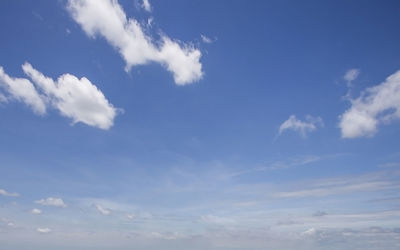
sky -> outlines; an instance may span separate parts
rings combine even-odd
[[[392,249],[400,249],[400,32],[400,3],[396,1],[290,1],[263,1],[103,0],[13,1],[0,1],[0,226],[0,246],[8,250],[72,250],[187,250]]]

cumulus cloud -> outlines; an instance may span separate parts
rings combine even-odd
[[[111,210],[105,208],[99,205],[95,205],[97,210],[103,215],[107,215],[111,214]]]
[[[22,65],[24,73],[30,77],[32,81],[24,78],[15,78],[9,77],[0,66],[0,86],[3,86],[9,93],[12,99],[24,102],[34,110],[37,114],[45,114],[47,106],[57,109],[64,116],[72,119],[73,124],[80,122],[103,129],[109,129],[113,124],[114,119],[118,112],[118,110],[110,104],[101,91],[85,77],[79,78],[70,74],[63,74],[55,81],[33,68],[31,64],[27,63]]]
[[[34,214],[40,214],[43,212],[39,209],[35,208],[31,210],[31,213]]]
[[[102,129],[108,129],[113,125],[113,121],[118,111],[110,104],[101,91],[86,78],[84,77],[79,79],[75,76],[70,74],[65,74],[59,77],[56,82],[52,79],[43,75],[43,74],[32,67],[29,63],[25,63],[22,67],[24,72],[34,81],[47,97],[50,104],[58,109],[61,114],[72,119],[73,123],[81,122],[91,126],[98,127]]]
[[[150,0],[143,0],[142,4],[143,10],[144,8],[147,12],[151,12],[151,5],[149,1]]]
[[[35,203],[45,206],[49,206],[62,207],[66,208],[66,205],[62,199],[61,198],[57,198],[49,197],[48,198],[35,201]]]
[[[7,192],[6,190],[2,189],[0,189],[0,195],[11,197],[18,197],[19,195],[18,193],[14,192]]]
[[[285,131],[288,130],[292,130],[298,133],[302,136],[305,137],[308,133],[313,131],[317,129],[318,126],[323,126],[323,122],[322,118],[318,117],[313,117],[309,115],[307,115],[305,121],[300,121],[302,120],[297,119],[295,115],[291,115],[287,120],[282,123],[279,129],[279,134],[281,134]]]
[[[340,116],[340,121],[339,126],[341,130],[342,139],[343,138],[369,137],[374,135],[377,131],[379,124],[383,123],[387,124],[393,121],[400,118],[400,70],[391,75],[382,83],[376,86],[368,88],[362,92],[358,98],[350,100],[352,106]]]
[[[125,12],[116,0],[106,0],[102,1],[92,0],[69,0],[67,8],[74,20],[80,25],[87,35],[93,38],[99,35],[105,38],[109,44],[117,50],[126,62],[126,66],[125,70],[129,70],[133,66],[146,64],[152,62],[156,62],[161,64],[172,72],[176,85],[185,85],[201,79],[203,75],[202,66],[200,62],[201,52],[190,44],[186,44],[173,40],[165,35],[161,35],[161,40],[155,43],[153,38],[146,34],[144,29],[138,21],[132,18],[127,18]]]
[[[52,230],[49,228],[37,228],[37,232],[42,233],[50,233]]]
[[[42,98],[36,90],[34,86],[28,79],[22,78],[15,78],[11,77],[5,73],[2,67],[0,65],[0,87],[6,90],[9,94],[9,98],[13,100],[19,101],[24,103],[32,109],[36,113],[42,115],[46,113],[46,106]],[[5,96],[1,99],[5,100]]]

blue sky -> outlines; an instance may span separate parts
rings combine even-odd
[[[400,83],[399,42],[400,4],[396,1],[163,1],[62,0],[58,1],[0,1],[0,8],[0,160],[0,244],[9,250],[40,249],[196,250],[327,249],[399,249],[400,235]]]

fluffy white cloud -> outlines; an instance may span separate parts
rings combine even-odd
[[[200,62],[201,52],[189,44],[185,44],[174,41],[165,35],[161,35],[161,41],[154,43],[153,38],[146,34],[139,22],[132,18],[127,18],[125,12],[116,0],[106,0],[102,1],[92,0],[69,0],[67,8],[73,18],[89,36],[94,38],[97,34],[103,36],[121,55],[125,61],[127,71],[133,66],[146,64],[150,62],[157,62],[165,66],[173,75],[176,84],[183,85],[191,83],[198,80],[203,76],[202,67]]]
[[[45,94],[52,106],[57,108],[61,114],[72,119],[74,123],[80,122],[103,129],[108,129],[113,125],[113,121],[118,111],[110,104],[101,91],[86,78],[84,77],[79,79],[73,75],[69,74],[61,75],[55,82],[32,67],[29,63],[26,63],[22,66],[24,71],[43,92]]]
[[[19,195],[18,193],[14,192],[7,192],[6,190],[2,189],[0,189],[0,195],[11,197],[18,197]]]
[[[23,102],[30,107],[31,107],[34,112],[42,115],[46,113],[46,106],[40,95],[39,95],[34,86],[28,79],[22,78],[13,78],[6,74],[0,65],[0,87],[4,88],[9,94],[10,98],[19,101]],[[5,98],[5,96],[2,97]]]
[[[49,228],[37,228],[37,232],[42,233],[50,233],[52,230]]]
[[[57,198],[49,197],[48,198],[35,201],[35,203],[45,206],[65,207],[67,206],[61,198]]]
[[[40,214],[43,212],[39,209],[35,208],[31,210],[31,213],[34,214]]]
[[[287,130],[292,130],[299,133],[300,135],[304,137],[310,132],[314,131],[317,127],[318,126],[323,126],[323,122],[321,118],[319,117],[313,117],[309,115],[306,116],[306,120],[304,121],[297,119],[295,115],[291,115],[287,120],[282,123],[279,129],[279,134],[283,134],[282,133]]]
[[[368,88],[362,92],[360,96],[356,99],[351,100],[351,107],[340,116],[340,121],[339,126],[341,129],[342,138],[353,138],[367,136],[372,136],[375,134],[380,123],[389,123],[393,120],[400,118],[400,71],[397,72],[389,76],[386,81],[376,86]]]
[[[107,215],[111,214],[111,210],[105,208],[99,205],[95,205],[97,210],[103,215]]]
[[[53,107],[60,111],[62,115],[72,119],[73,124],[80,122],[103,129],[109,129],[113,124],[114,119],[118,112],[108,101],[100,90],[85,77],[79,79],[73,75],[69,74],[62,75],[55,81],[33,68],[31,64],[25,63],[22,67],[25,74],[29,76],[33,82],[24,78],[10,78],[0,66],[0,86],[5,86],[11,97],[17,100],[22,101],[31,107],[37,113],[42,114],[46,113],[46,107]]]
[[[146,11],[151,12],[151,5],[149,1],[150,0],[143,0],[142,5],[142,6]]]
[[[360,71],[359,69],[352,69],[348,70],[345,74],[343,78],[345,79],[343,80],[346,80],[348,88],[352,86],[352,82],[356,79],[357,79],[358,75],[359,75]]]

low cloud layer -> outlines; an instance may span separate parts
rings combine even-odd
[[[376,86],[368,88],[362,92],[358,98],[350,100],[352,106],[340,116],[340,121],[339,126],[341,130],[342,138],[370,137],[376,133],[380,124],[388,124],[395,120],[400,118],[400,70],[389,76],[386,81]]]
[[[201,52],[189,44],[185,44],[174,40],[163,34],[160,41],[154,42],[154,38],[147,34],[141,24],[136,20],[132,18],[127,18],[124,11],[117,1],[107,0],[102,1],[92,0],[69,0],[67,8],[74,20],[80,25],[87,35],[93,38],[98,35],[104,37],[108,43],[118,51],[125,61],[127,71],[133,66],[146,64],[151,62],[155,62],[159,63],[172,73],[176,84],[183,85],[191,83],[201,79],[203,75],[202,66],[200,62]],[[143,1],[143,5],[147,9],[152,10],[148,1]]]
[[[32,67],[30,63],[25,63],[22,67],[24,72],[31,80],[24,78],[15,78],[11,77],[5,73],[2,67],[0,67],[0,85],[4,90],[8,92],[7,100],[14,100],[22,102],[31,108],[36,114],[44,115],[48,108],[54,108],[58,110],[60,114],[71,119],[73,124],[80,122],[85,124],[103,129],[109,129],[113,124],[114,119],[119,111],[111,104],[110,104],[101,91],[85,77],[79,78],[70,74],[62,74],[56,81],[50,78],[45,76],[40,72]]]

